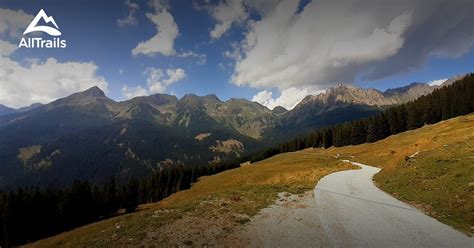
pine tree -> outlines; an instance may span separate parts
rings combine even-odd
[[[122,207],[126,209],[126,212],[131,212],[135,211],[138,206],[138,183],[136,179],[129,179],[129,180],[126,186],[124,186],[123,190],[123,194],[122,198],[123,202],[122,203]]]
[[[333,144],[333,139],[331,130],[326,128],[326,129],[323,130],[323,135],[322,140],[323,146],[324,148],[328,148],[332,146]]]
[[[377,141],[377,123],[375,119],[376,118],[371,118],[368,120],[367,127],[367,133],[366,142],[370,142],[369,143]]]

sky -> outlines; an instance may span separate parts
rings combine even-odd
[[[0,0],[0,104],[17,108],[39,102],[45,103],[97,85],[111,98],[120,101],[143,95],[162,93],[182,96],[189,93],[199,95],[216,94],[220,99],[243,98],[258,102],[270,108],[280,105],[291,110],[304,96],[318,94],[328,88],[343,83],[382,90],[406,85],[413,82],[439,83],[448,78],[474,71],[474,18],[471,12],[474,8],[474,0],[383,0],[323,1],[291,0],[116,0],[112,1],[74,0],[63,1],[39,0]],[[23,33],[41,9],[55,20],[61,35],[53,36],[43,32]],[[22,38],[36,38],[50,40],[56,38],[67,41],[67,48],[34,48],[18,47]],[[53,27],[51,22],[40,20],[39,24]]]

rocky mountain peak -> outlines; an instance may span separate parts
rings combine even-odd
[[[412,83],[412,84],[402,87],[391,89],[384,92],[372,88],[366,89],[361,88],[348,84],[340,84],[334,87],[329,88],[323,93],[305,97],[294,109],[299,109],[314,108],[318,112],[331,110],[335,108],[349,104],[354,104],[378,107],[399,104],[411,101],[423,95],[429,94],[436,88],[425,83]]]
[[[82,106],[86,105],[99,103],[101,104],[115,104],[114,101],[106,97],[104,93],[99,87],[95,86],[81,92],[75,93],[67,97],[59,99],[51,103],[46,105],[48,109],[49,108],[60,105],[78,106]]]
[[[281,106],[276,106],[272,111],[272,113],[276,115],[280,115],[286,113],[288,110]]]
[[[440,85],[439,88],[443,88],[442,87],[450,85],[459,80],[460,80],[467,76],[465,75],[460,75],[456,76],[452,78],[447,80]]]
[[[218,97],[216,95],[212,94],[204,96],[198,96],[194,94],[185,94],[179,101],[179,106],[181,107],[185,107],[190,108],[211,104],[215,104],[222,103]]]
[[[435,89],[436,89],[436,86],[431,86],[425,83],[419,83],[415,82],[403,87],[402,87],[391,89],[386,90],[383,94],[386,98],[390,99],[395,102],[395,104],[405,103],[406,102],[414,100],[419,97],[430,93]]]
[[[105,93],[97,86],[94,86],[82,92],[78,93],[79,94],[83,96],[94,97],[105,97]]]
[[[177,103],[178,101],[177,97],[173,95],[163,94],[156,94],[152,95],[145,97],[147,101],[151,104],[159,106],[164,105],[170,104],[173,105]]]
[[[343,84],[339,84],[338,86],[330,88],[324,93],[314,96],[309,96],[304,99],[299,105],[314,101],[319,102],[324,105],[330,105],[338,103],[347,103],[362,104],[372,106],[376,106],[394,104],[390,101],[387,101],[384,97],[381,92],[375,89],[364,89],[356,87],[352,85]]]
[[[221,102],[221,100],[214,94],[210,94],[202,97],[205,101],[212,102]]]

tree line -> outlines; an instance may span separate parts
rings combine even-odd
[[[101,219],[106,218],[116,213],[119,208],[124,208],[130,211],[136,208],[138,204],[136,197],[138,192],[137,181],[132,179],[126,184],[119,188],[115,182],[115,178],[111,178],[103,184],[99,186],[92,186],[86,181],[75,181],[69,188],[51,187],[43,189],[37,187],[19,188],[17,190],[8,192],[0,192],[0,216],[1,230],[0,237],[3,242],[2,247],[14,246],[39,239],[60,232]]]
[[[139,204],[155,202],[167,197],[173,193],[186,189],[201,176],[213,174],[239,166],[238,161],[227,160],[213,166],[199,167],[188,167],[181,165],[169,165],[161,168],[150,175],[140,180],[133,178],[120,183],[113,177],[98,185],[92,185],[86,181],[75,181],[70,187],[49,187],[43,188],[35,187],[19,188],[13,191],[0,191],[0,247],[8,247],[20,245],[56,234],[90,223],[115,216],[120,212],[127,213],[135,211]]]
[[[387,109],[378,114],[371,117],[359,120],[351,121],[316,130],[307,135],[295,138],[291,140],[269,148],[264,149],[248,156],[245,159],[253,162],[262,160],[273,156],[277,154],[296,151],[311,147],[317,148],[322,147],[327,148],[333,146],[337,147],[375,142],[391,135],[397,134],[405,131],[419,128],[426,124],[432,124],[440,121],[474,112],[474,74],[471,73],[450,85],[435,90],[430,94],[420,97],[413,101],[393,107]]]

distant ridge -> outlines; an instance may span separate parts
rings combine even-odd
[[[261,104],[244,99],[230,99],[222,102],[216,95],[199,96],[192,94],[188,94],[179,99],[175,96],[164,94],[137,97],[124,101],[117,102],[107,97],[101,89],[95,86],[44,105],[38,104],[16,110],[0,105],[0,110],[11,113],[0,117],[0,152],[2,160],[0,167],[0,175],[10,175],[0,178],[0,187],[10,184],[20,185],[43,184],[67,184],[78,178],[86,178],[92,181],[101,181],[113,175],[123,179],[132,176],[140,176],[158,170],[163,166],[179,165],[200,166],[218,163],[234,159],[240,155],[254,151],[260,147],[275,144],[283,140],[305,134],[315,129],[372,116],[389,107],[413,100],[436,89],[426,84],[415,83],[407,86],[382,92],[374,89],[363,89],[349,85],[340,85],[330,88],[325,92],[315,96],[307,96],[291,111],[279,106],[271,110]],[[22,151],[35,151],[35,153],[20,154]],[[195,139],[204,136],[208,137],[204,139]],[[27,158],[20,161],[18,157]]]
[[[12,114],[25,112],[36,109],[44,105],[40,103],[34,103],[30,105],[29,106],[23,107],[17,109],[13,108],[0,104],[0,116],[2,116]]]

